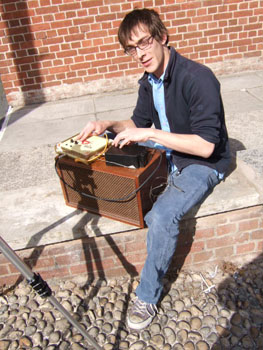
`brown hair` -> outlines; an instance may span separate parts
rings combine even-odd
[[[164,35],[168,35],[167,36],[166,44],[168,44],[169,38],[167,29],[161,20],[158,13],[154,10],[148,9],[135,9],[126,15],[120,25],[118,33],[118,39],[121,45],[125,48],[127,44],[128,40],[130,40],[132,32],[136,27],[146,27],[153,38],[154,38],[158,41],[162,41]]]

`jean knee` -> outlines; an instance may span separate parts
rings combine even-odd
[[[150,211],[146,214],[145,219],[146,223],[149,222],[149,223],[156,222],[161,222],[161,223],[166,221],[168,216],[170,216],[171,215],[167,212],[169,211],[164,209],[164,203],[160,201],[158,201],[159,197],[152,207]]]
[[[151,210],[151,211],[147,213],[145,217],[145,221],[147,225],[148,229],[150,227],[158,228],[163,226],[162,223],[162,219],[158,212],[156,212],[153,210]]]
[[[179,226],[180,220],[176,214],[175,212],[173,215],[168,216],[164,211],[157,211],[151,210],[145,217],[145,221],[149,229],[150,227],[152,231],[161,232],[163,232],[170,236],[177,236],[179,232]]]

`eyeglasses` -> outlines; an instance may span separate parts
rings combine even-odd
[[[137,54],[137,48],[144,51],[145,50],[146,50],[152,45],[153,41],[154,38],[151,35],[150,37],[142,39],[136,46],[127,46],[124,51],[127,55],[136,56]]]

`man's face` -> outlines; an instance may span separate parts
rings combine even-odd
[[[142,26],[138,26],[132,31],[130,40],[127,43],[126,47],[136,47],[136,54],[131,56],[143,66],[146,72],[154,74],[158,79],[162,75],[165,69],[169,59],[169,50],[165,44],[167,39],[166,35],[161,42],[157,41],[156,39],[152,38],[150,32],[146,28]],[[141,43],[148,39],[149,39],[149,44],[146,49],[143,50],[135,46],[142,44]]]

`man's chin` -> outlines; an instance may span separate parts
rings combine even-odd
[[[143,67],[145,71],[146,72],[150,74],[154,74],[155,71],[156,70],[150,67]]]

